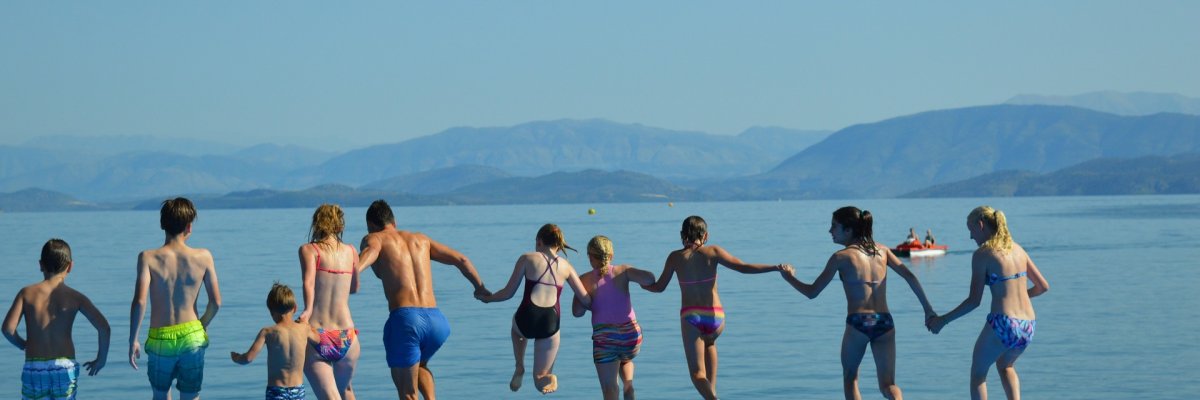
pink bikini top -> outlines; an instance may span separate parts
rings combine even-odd
[[[311,243],[312,247],[316,252],[316,270],[319,271],[334,274],[349,274],[353,273],[353,270],[335,270],[324,268],[321,263],[321,257],[320,253],[319,248],[316,243]]]

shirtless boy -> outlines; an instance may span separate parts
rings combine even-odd
[[[265,398],[269,400],[304,400],[306,395],[304,385],[304,368],[307,344],[319,344],[321,338],[305,322],[295,322],[293,316],[297,307],[293,291],[285,285],[275,283],[267,298],[267,305],[275,324],[261,329],[249,350],[245,353],[231,352],[231,358],[235,363],[246,365],[253,361],[264,346],[268,348],[268,372]]]

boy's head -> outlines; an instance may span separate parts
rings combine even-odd
[[[287,286],[276,282],[271,289],[267,298],[266,304],[273,316],[282,316],[295,311],[297,306],[295,300],[293,291]]]
[[[39,263],[43,272],[53,275],[61,273],[67,270],[72,263],[72,256],[70,247],[64,240],[56,238],[52,238],[45,243],[42,248]]]
[[[170,235],[178,235],[185,232],[190,224],[196,219],[196,211],[192,202],[184,197],[178,197],[173,199],[165,200],[162,204],[160,211],[160,227]]]
[[[369,230],[373,232],[384,228],[389,224],[395,224],[394,215],[390,206],[386,201],[381,199],[373,202],[368,208],[366,216],[366,220]]]

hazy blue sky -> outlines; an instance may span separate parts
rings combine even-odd
[[[668,128],[732,134],[757,124],[809,129],[833,129],[933,109],[999,103],[1019,93],[1070,95],[1101,90],[1171,92],[1200,97],[1200,2],[1119,1],[951,2],[724,2],[676,1],[534,2],[373,2],[93,1],[55,2],[0,1],[0,144],[13,144],[44,134],[148,134],[168,136],[202,135],[237,144],[275,142],[344,149],[431,134],[452,126],[495,126],[547,119],[596,117]]]

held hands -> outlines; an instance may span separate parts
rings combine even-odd
[[[489,302],[487,298],[492,296],[493,293],[485,288],[485,287],[481,285],[475,289],[474,293],[474,297],[484,303],[488,303]]]
[[[140,357],[141,352],[140,345],[136,340],[130,345],[129,356],[129,362],[134,370],[139,370],[137,363],[137,361]]]
[[[781,276],[787,277],[789,276],[794,277],[794,267],[789,264],[780,264],[777,266],[779,273],[780,271]]]
[[[943,316],[935,315],[927,318],[926,326],[929,331],[937,335],[943,329],[947,322]]]
[[[309,319],[311,316],[312,311],[311,309],[307,309],[299,315],[295,322],[300,323],[307,323]]]
[[[98,374],[100,370],[104,367],[106,363],[106,359],[98,358],[92,361],[86,362],[83,365],[87,371],[89,376],[94,376]],[[136,364],[135,367],[136,370]]]

